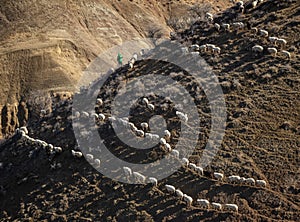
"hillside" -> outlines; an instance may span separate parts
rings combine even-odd
[[[157,188],[150,185],[132,185],[114,181],[99,173],[83,158],[74,158],[71,153],[71,149],[79,149],[73,130],[71,114],[74,95],[66,92],[54,92],[36,97],[46,104],[52,112],[40,117],[39,111],[28,113],[24,110],[23,115],[29,115],[28,128],[30,137],[39,139],[63,148],[63,153],[50,155],[33,142],[24,142],[19,135],[14,135],[1,144],[0,185],[0,221],[26,221],[30,220],[47,221],[210,221],[298,221],[300,217],[300,180],[299,176],[300,150],[300,87],[299,72],[300,3],[296,1],[267,0],[260,4],[255,8],[246,10],[244,14],[236,16],[232,8],[226,8],[215,15],[214,21],[221,23],[243,22],[247,26],[239,31],[217,31],[213,25],[200,20],[188,29],[178,32],[174,38],[184,46],[195,44],[201,45],[211,43],[221,48],[221,53],[216,55],[200,54],[211,67],[218,78],[224,93],[227,111],[226,131],[220,148],[211,165],[204,168],[204,176],[184,165],[175,173],[159,182]],[[109,105],[117,91],[118,81],[127,82],[127,78],[152,73],[172,74],[188,88],[194,81],[187,75],[183,75],[179,67],[145,58],[134,65],[133,69],[129,69],[127,65],[119,68],[112,74],[108,88],[102,88],[98,96],[105,99],[103,109],[97,111],[109,116],[111,111]],[[58,74],[72,81],[79,78],[78,72],[102,50],[110,46],[101,47],[100,40],[77,42],[73,39],[60,44],[64,45],[63,49],[75,47],[68,53],[77,53],[78,67],[74,67],[70,61],[59,60],[60,64],[67,64],[72,68],[64,67],[68,72],[74,70],[75,76]],[[123,159],[141,162],[159,158],[166,153],[154,148],[148,157],[122,145],[106,123],[99,126],[99,132],[104,139],[112,142],[110,148],[115,155]],[[188,208],[184,201],[166,192],[165,184],[172,184],[195,199],[204,198],[212,202],[237,204],[239,208],[238,212],[221,211],[210,209],[202,209],[194,203]],[[203,151],[211,125],[211,117],[202,92],[197,104],[201,118],[201,137],[195,151],[189,160],[195,164],[199,160]],[[275,58],[265,49],[271,45],[267,39],[251,32],[252,27],[267,30],[270,35],[286,39],[288,43],[284,49],[291,53],[290,59],[284,57],[281,49]],[[239,175],[247,178],[264,179],[267,183],[266,187],[241,184],[233,184],[227,181],[230,175]],[[141,114],[142,104],[138,103],[130,120],[137,126],[143,121],[150,117],[149,110]],[[154,112],[162,113],[161,104],[166,103],[164,99],[154,96],[149,96],[149,100],[159,109]],[[175,122],[172,128],[171,147],[175,146],[179,139],[180,132]],[[226,176],[223,182],[213,179],[213,172],[221,172]],[[252,53],[252,47],[257,44],[264,46],[263,53]],[[164,20],[163,12],[168,9],[161,9],[161,14],[156,10],[155,18]],[[153,53],[160,53],[166,49],[163,42]],[[166,118],[173,115],[175,108],[164,112]],[[135,27],[136,36],[144,36],[144,32]],[[58,45],[47,46],[53,54]],[[16,49],[18,56],[24,57],[25,50],[20,51]],[[20,72],[25,70],[20,66],[10,64],[12,68],[20,67]],[[178,52],[172,52],[180,59]],[[134,114],[142,116],[134,119]],[[61,87],[54,81],[55,87]],[[65,53],[59,50],[54,53]],[[12,43],[11,47],[19,47]],[[165,26],[167,34],[169,29]]]

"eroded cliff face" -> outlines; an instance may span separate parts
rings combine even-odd
[[[0,77],[1,81],[0,94],[0,108],[7,107],[9,115],[2,111],[2,135],[13,131],[15,127],[19,125],[17,115],[21,97],[26,98],[31,93],[37,90],[52,90],[56,91],[65,90],[72,91],[80,78],[83,71],[97,55],[112,47],[133,39],[149,37],[149,33],[159,30],[156,34],[162,37],[168,37],[171,30],[167,25],[167,19],[176,14],[184,13],[187,7],[196,1],[140,0],[87,0],[68,0],[64,1],[56,0],[52,1],[44,0],[35,1],[30,0],[18,1],[2,0],[0,6]],[[221,5],[224,3],[218,3],[214,5]]]

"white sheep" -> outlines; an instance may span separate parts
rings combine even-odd
[[[213,44],[206,44],[206,51],[209,52],[213,52],[213,50],[216,46]]]
[[[82,153],[78,151],[73,150],[71,151],[73,156],[79,158],[80,158],[84,155]],[[50,143],[49,145],[51,145]]]
[[[95,157],[91,154],[86,154],[86,159],[90,161],[92,161],[94,158]]]
[[[199,51],[199,45],[195,44],[194,44],[190,46],[191,51]]]
[[[155,186],[159,185],[158,184],[158,180],[157,179],[153,177],[149,177],[149,180],[151,183],[152,184]]]
[[[215,23],[214,26],[217,31],[220,31],[221,26],[217,23]]]
[[[155,107],[153,104],[147,104],[147,108],[152,111],[154,111]]]
[[[179,151],[174,149],[171,151],[171,155],[175,157],[175,158],[179,158]]]
[[[144,131],[148,129],[149,126],[148,123],[144,122],[140,124],[142,125],[141,126]]]
[[[188,118],[187,114],[185,114],[179,111],[176,111],[176,115],[185,122],[189,121],[188,120]]]
[[[171,152],[172,150],[171,145],[168,143],[167,143],[163,146],[166,148],[167,152]]]
[[[223,209],[226,210],[236,212],[238,212],[238,206],[235,204],[224,204]]]
[[[267,184],[265,180],[256,180],[256,185],[259,187],[266,187]]]
[[[252,27],[250,31],[251,33],[256,34],[258,33],[258,29],[256,27]]]
[[[220,211],[222,210],[222,205],[219,203],[212,202],[211,205],[212,209]]]
[[[273,47],[269,47],[268,49],[267,47],[267,51],[273,56],[276,56],[277,54],[277,49]]]
[[[168,185],[165,185],[165,187],[169,193],[175,193],[175,189],[176,190],[174,186],[170,185],[166,184]]]
[[[213,54],[220,54],[221,52],[221,48],[219,47],[214,47],[213,50]]]
[[[144,137],[144,133],[145,135],[144,131],[140,130],[136,130],[135,132],[138,137]]]
[[[272,44],[276,45],[278,38],[279,37],[277,37],[272,36],[268,38],[271,44]]]
[[[148,105],[149,104],[149,100],[148,99],[144,97],[142,100],[142,101],[144,105]]]
[[[82,117],[85,118],[89,118],[89,113],[84,111],[82,111],[81,114]]]
[[[268,31],[261,29],[259,30],[259,34],[263,37],[267,38],[269,34]]]
[[[182,199],[184,195],[182,191],[178,189],[176,189],[175,191],[177,198],[178,196],[181,200]]]
[[[256,45],[252,47],[252,51],[254,52],[258,52],[259,53],[263,52],[264,48],[263,47],[259,45]]]
[[[171,138],[171,134],[169,130],[164,130],[164,135],[165,139],[169,139],[168,140]]]
[[[96,104],[99,106],[102,106],[103,104],[103,102],[101,98],[99,98],[96,100]]]
[[[255,180],[252,178],[246,178],[245,182],[243,183],[254,186],[255,184]]]
[[[141,183],[145,183],[146,177],[140,173],[136,172],[133,172],[133,175],[136,181],[137,182]]]
[[[138,54],[136,53],[134,53],[132,57],[133,58],[134,58],[136,62],[138,59]]]
[[[290,52],[286,51],[287,50],[282,50],[281,52],[283,56],[289,59],[291,58],[291,56]]]
[[[159,135],[150,133],[145,133],[145,137],[147,137],[152,140],[154,141],[158,141],[160,139]]]
[[[191,206],[193,201],[193,198],[188,195],[184,194],[183,196],[183,200],[186,202],[187,206]]]
[[[197,204],[201,206],[199,207],[203,209],[208,209],[210,204],[209,205],[209,201],[205,199],[197,199]]]
[[[105,119],[105,115],[101,113],[99,115],[98,113],[98,118],[100,121],[104,121]]]
[[[224,177],[224,174],[222,173],[214,172],[214,174],[213,174],[216,179],[220,181],[222,181]]]
[[[241,179],[240,176],[234,175],[228,177],[228,181],[231,183],[238,183],[240,180]]]
[[[63,151],[61,147],[54,147],[54,151],[57,153],[62,153],[62,151]]]
[[[95,159],[94,162],[96,167],[100,167],[101,163],[100,159]]]
[[[124,171],[126,177],[131,177],[132,175],[132,170],[128,167],[123,167],[123,171]]]
[[[199,47],[199,51],[202,52],[206,52],[207,50],[207,45],[205,44],[206,45],[202,45]]]
[[[285,39],[279,38],[279,40],[278,38],[276,42],[278,45],[279,46],[282,48],[284,48],[286,46],[287,42]]]
[[[230,31],[230,24],[226,23],[224,23],[220,26],[222,26],[222,29],[223,27],[225,31]]]
[[[255,1],[251,1],[253,2],[251,3],[253,8],[255,8],[257,6],[258,2],[257,0],[253,0]]]
[[[190,164],[188,165],[190,169],[195,170],[196,170],[196,166],[197,168],[196,164],[192,163],[188,163]]]
[[[22,128],[21,126],[19,130],[22,131],[27,135],[28,135],[28,130],[26,126],[23,126]]]
[[[186,158],[182,158],[182,161],[183,165],[188,166],[189,164],[189,160]]]
[[[196,166],[195,171],[201,175],[203,175],[204,174],[203,169],[202,167],[198,166]]]
[[[244,4],[244,2],[242,1],[240,1],[235,4],[238,6],[243,6]]]
[[[166,145],[167,143],[165,139],[164,138],[160,138],[160,144],[162,145]]]

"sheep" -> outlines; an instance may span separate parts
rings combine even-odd
[[[287,50],[282,50],[281,52],[283,56],[289,59],[291,58],[291,56],[290,52],[286,51]]]
[[[201,206],[199,207],[203,209],[208,209],[209,207],[209,201],[205,199],[197,199],[197,204]]]
[[[101,113],[99,115],[98,113],[98,118],[100,121],[104,121],[105,119],[105,115]]]
[[[188,166],[189,164],[189,160],[186,158],[182,158],[182,161],[183,165]]]
[[[221,52],[221,48],[219,47],[214,47],[213,50],[213,54],[220,54]]]
[[[205,17],[208,21],[209,22],[213,22],[213,15],[212,14],[207,12],[205,15]]]
[[[165,139],[169,139],[168,140],[171,138],[171,134],[169,130],[164,130],[164,135]]]
[[[181,200],[182,199],[184,195],[182,191],[178,189],[176,189],[175,191],[177,198],[178,196]]]
[[[221,25],[224,30],[226,31],[230,31],[230,24],[226,23],[224,23]]]
[[[101,163],[102,162],[98,159],[95,159],[94,162],[96,167],[100,167]]]
[[[269,34],[268,35],[268,31],[261,29],[259,30],[259,34],[263,37],[267,38]]]
[[[207,45],[205,44],[206,45],[202,45],[199,47],[199,51],[202,52],[206,52],[207,50]]]
[[[188,207],[192,205],[193,200],[192,197],[189,196],[185,194],[183,195],[183,199],[186,203]]]
[[[246,183],[244,184],[253,185],[254,187],[255,183],[255,180],[252,178],[246,178],[244,182]]]
[[[277,49],[273,47],[269,47],[268,49],[267,47],[267,51],[273,56],[276,56],[277,54]]]
[[[60,147],[54,147],[54,151],[57,153],[62,153],[62,148]]]
[[[211,205],[212,209],[221,211],[222,209],[222,205],[219,203],[212,202]]]
[[[133,172],[133,176],[134,176],[136,182],[143,183],[145,183],[146,177],[143,175],[137,172]]]
[[[22,128],[21,126],[19,130],[22,131],[27,135],[28,135],[28,130],[26,126],[23,126]]]
[[[263,52],[264,48],[263,47],[259,45],[256,45],[252,47],[252,51],[254,52],[258,52],[259,53]]]
[[[89,113],[84,111],[81,113],[81,116],[84,118],[89,118]]]
[[[147,104],[147,108],[152,111],[154,111],[155,107],[153,104]]]
[[[238,183],[240,180],[241,179],[240,176],[233,175],[228,177],[228,181],[231,183]]]
[[[73,156],[79,158],[80,158],[84,155],[82,153],[78,151],[73,150],[71,151]]]
[[[189,121],[188,120],[187,114],[185,114],[179,111],[176,111],[176,115],[185,122]]]
[[[190,46],[191,51],[199,51],[199,45],[195,44],[194,44]]]
[[[285,39],[280,38],[278,39],[277,39],[276,43],[282,48],[284,48],[286,46],[287,42]]]
[[[214,26],[217,31],[220,31],[221,26],[217,23],[215,23]]]
[[[174,149],[171,151],[171,155],[175,157],[175,158],[179,158],[179,151]]]
[[[172,150],[172,149],[169,143],[167,143],[164,145],[167,151],[167,152],[171,152]]]
[[[160,144],[162,145],[166,145],[167,143],[165,139],[164,138],[160,138]]]
[[[277,45],[276,44],[278,39],[279,38],[272,36],[268,38],[271,44]]]
[[[188,165],[190,169],[195,170],[196,170],[196,166],[197,167],[194,163],[189,163],[189,165]]]
[[[142,101],[144,105],[148,105],[149,104],[149,100],[148,99],[144,97],[142,100]]]
[[[165,185],[165,187],[169,193],[175,193],[175,189],[176,190],[174,186],[170,185],[166,184],[168,185]]]
[[[134,53],[132,57],[136,62],[138,59],[138,54],[136,53]]]
[[[140,130],[136,130],[135,132],[138,137],[144,137],[144,131]]]
[[[256,185],[259,187],[266,187],[267,184],[265,180],[256,180]]]
[[[124,171],[126,177],[131,177],[132,175],[132,170],[128,167],[123,167],[123,171]]]
[[[251,33],[256,34],[258,33],[258,29],[256,27],[252,27],[250,31]]]
[[[79,119],[80,117],[80,112],[76,111],[75,113],[74,111],[74,118]]]
[[[142,125],[141,126],[144,131],[148,129],[149,126],[148,123],[144,122],[140,124]]]
[[[99,98],[96,100],[96,104],[99,106],[102,106],[103,104],[103,102],[101,98]]]
[[[206,44],[206,51],[211,52],[213,52],[213,50],[216,46],[212,44]]]
[[[238,212],[238,206],[235,204],[224,204],[224,205],[223,209],[226,210],[236,212]]]
[[[130,62],[128,63],[129,69],[133,69],[134,64]]]
[[[154,141],[158,141],[160,139],[159,135],[150,133],[145,133],[145,137],[147,137],[152,140]]]
[[[257,0],[253,0],[255,1],[251,1],[253,2],[251,3],[253,8],[255,8],[257,6],[258,2]]]
[[[86,157],[87,160],[92,161],[94,158],[95,157],[91,154],[87,154]]]
[[[244,4],[244,2],[242,1],[240,1],[235,4],[238,6],[243,6]]]
[[[201,175],[203,175],[204,174],[203,169],[202,167],[198,166],[196,166],[195,171]]]
[[[154,185],[155,186],[159,185],[158,184],[158,180],[157,179],[153,177],[149,177],[149,179],[150,183]]]
[[[217,180],[222,181],[224,177],[224,175],[222,173],[214,172],[213,176],[214,174],[214,176]]]

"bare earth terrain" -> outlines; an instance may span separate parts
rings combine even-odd
[[[74,158],[70,150],[78,149],[72,126],[72,111],[73,95],[70,91],[81,77],[81,72],[98,54],[114,45],[136,37],[147,37],[153,24],[161,26],[161,36],[169,36],[170,29],[165,21],[180,3],[182,8],[194,2],[174,3],[171,10],[166,1],[109,1],[98,1],[66,1],[66,3],[41,1],[22,2],[6,1],[0,6],[0,73],[1,83],[0,94],[2,137],[7,137],[0,146],[0,221],[300,221],[300,67],[299,55],[300,45],[300,2],[295,0],[267,0],[237,16],[231,11],[232,3],[216,2],[213,8],[214,22],[223,23],[243,22],[247,27],[238,31],[217,30],[212,24],[200,20],[185,30],[179,30],[173,38],[184,46],[195,44],[201,45],[211,43],[221,48],[221,53],[216,55],[200,54],[212,68],[219,80],[225,96],[227,112],[226,132],[220,148],[211,165],[204,168],[204,176],[184,166],[167,178],[158,182],[157,188],[150,185],[129,185],[114,181],[100,174],[83,158]],[[175,72],[177,80],[183,80],[186,87],[190,86],[179,68],[168,64],[141,59],[130,69],[127,64],[115,71],[111,78],[111,87],[117,81],[124,82],[128,78],[153,72],[158,72],[168,75]],[[98,127],[101,137],[110,142],[110,150],[120,158],[141,163],[158,158],[167,153],[156,148],[147,154],[138,153],[119,142],[107,123]],[[166,191],[165,184],[172,184],[195,199],[205,198],[211,202],[238,204],[238,212],[220,211],[211,209],[202,209],[194,203],[189,208],[184,201]],[[200,98],[197,106],[201,115],[201,137],[190,161],[196,164],[204,149],[210,127],[210,114],[206,104]],[[269,40],[251,32],[252,27],[268,30],[270,36],[276,36],[287,40],[287,45],[283,48],[291,53],[291,58],[285,58],[280,50],[274,58],[266,49],[270,44]],[[13,131],[24,123],[28,126],[29,136],[63,148],[62,154],[50,154],[34,142],[25,142]],[[267,182],[267,187],[231,183],[226,179],[231,175],[261,179]],[[116,91],[101,89],[98,97],[105,98],[103,107],[97,113],[111,114],[109,105]],[[141,112],[143,105],[139,103],[133,113],[142,117],[129,119],[137,126],[150,115],[149,111]],[[171,126],[172,138],[170,143],[173,148],[180,138],[176,122]],[[148,100],[158,108],[163,100],[152,95]],[[222,172],[225,177],[224,181],[217,181],[213,176],[213,172]],[[262,53],[256,53],[251,50],[257,43],[265,48]],[[176,109],[170,109],[164,114],[172,116]],[[41,116],[41,108],[49,111]],[[131,13],[134,6],[135,20]],[[156,50],[165,50],[162,46]],[[154,112],[163,112],[159,108]]]

